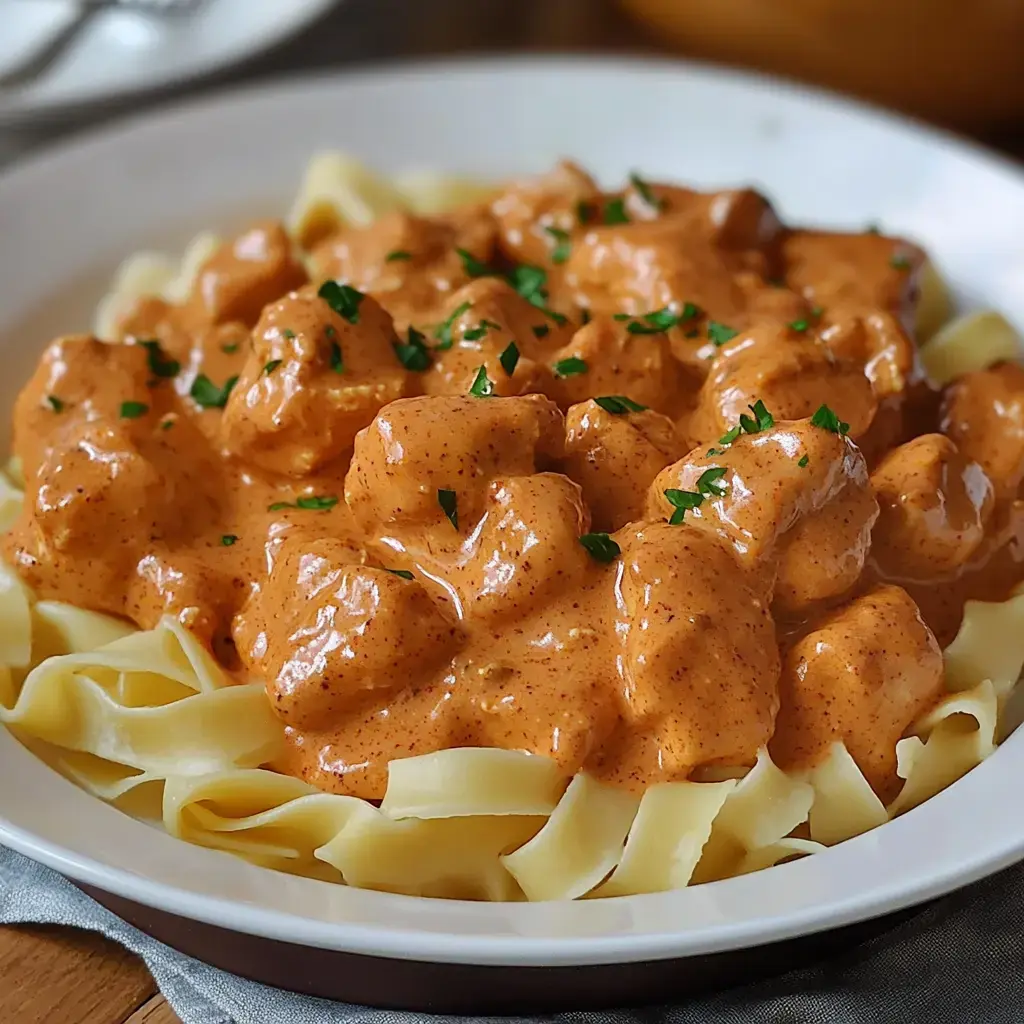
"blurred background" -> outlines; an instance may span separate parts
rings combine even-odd
[[[357,68],[388,61],[434,57],[557,52],[625,54],[650,58],[683,55],[767,70],[855,94],[953,128],[1021,158],[1024,154],[1024,0],[718,0],[0,0],[0,162],[54,138],[124,111],[227,84],[253,83],[270,76]]]

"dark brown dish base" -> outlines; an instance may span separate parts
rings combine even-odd
[[[134,903],[98,889],[81,886],[89,895],[137,928],[176,949],[219,968],[284,990],[387,1009],[463,1014],[525,1014],[659,1004],[771,976],[824,959],[880,933],[918,912],[921,908],[823,933],[753,948],[678,959],[592,966],[544,967],[500,967],[388,959],[308,947],[250,935],[200,923]]]

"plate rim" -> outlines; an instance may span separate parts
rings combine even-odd
[[[774,921],[754,940],[739,933],[752,931],[756,923],[747,921],[727,927],[713,944],[688,949],[684,932],[549,938],[526,935],[440,935],[428,932],[382,932],[379,928],[342,921],[335,925],[194,892],[109,866],[27,833],[0,818],[0,841],[75,879],[135,901],[189,918],[279,940],[392,958],[495,965],[580,965],[674,958],[752,946],[838,927],[911,906],[966,885],[1019,860],[1024,853],[1024,839],[977,851],[973,860],[940,877],[923,877],[916,885],[892,891],[881,884],[869,899],[852,895],[843,904],[823,903],[786,921]],[[54,163],[112,145],[143,124],[165,124],[197,115],[208,109],[260,103],[266,97],[381,79],[398,71],[407,76],[524,72],[539,68],[566,72],[611,70],[629,74],[695,73],[704,80],[757,86],[766,84],[790,97],[853,112],[970,155],[1013,176],[1024,187],[1022,168],[1009,158],[954,133],[846,97],[765,74],[679,60],[555,54],[388,62],[371,68],[271,78],[256,85],[237,85],[201,96],[177,98],[155,109],[134,113],[46,145],[0,171],[0,202],[11,185]],[[799,863],[775,867],[773,878],[791,877],[801,869]],[[862,836],[831,852],[859,846]],[[414,899],[374,893],[383,899]],[[730,885],[739,879],[709,885]],[[646,897],[622,897],[629,902]]]

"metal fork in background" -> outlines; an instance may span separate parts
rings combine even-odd
[[[183,16],[194,12],[208,0],[79,0],[75,17],[43,44],[7,71],[0,74],[0,89],[13,89],[28,85],[43,75],[57,63],[98,14],[111,10],[130,10],[162,17]]]

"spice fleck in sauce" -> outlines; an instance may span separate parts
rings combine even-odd
[[[317,241],[306,270],[280,224],[258,224],[213,253],[181,306],[146,298],[121,323],[121,345],[77,335],[54,340],[15,405],[15,449],[24,466],[28,500],[2,551],[39,595],[124,617],[147,629],[167,613],[179,618],[237,678],[260,677],[289,737],[281,768],[329,791],[382,798],[390,760],[456,745],[525,749],[628,789],[689,777],[697,768],[751,765],[763,745],[783,768],[811,766],[840,738],[880,794],[893,787],[895,741],[943,692],[941,648],[956,632],[965,599],[1002,597],[1023,577],[1024,371],[1008,364],[965,376],[937,395],[921,374],[912,327],[923,253],[897,238],[788,230],[754,191],[705,194],[633,178],[625,192],[604,194],[581,169],[565,163],[543,177],[509,187],[492,202],[430,218],[399,212]]]

